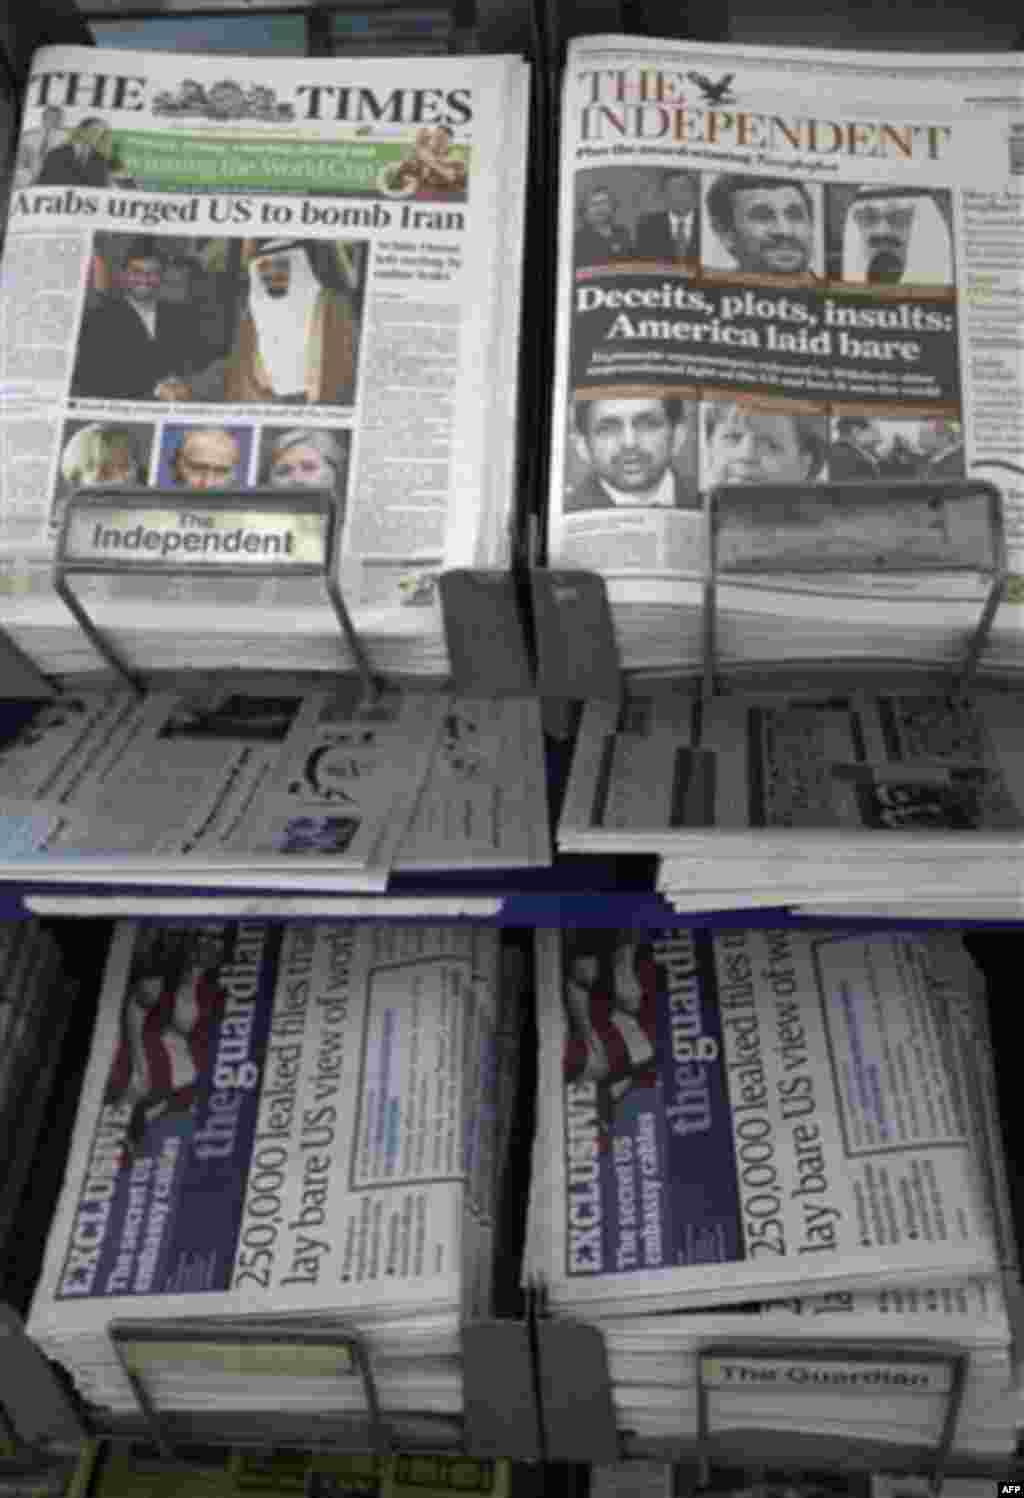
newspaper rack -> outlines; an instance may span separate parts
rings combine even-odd
[[[165,487],[130,486],[77,490],[68,501],[55,550],[54,577],[56,591],[100,656],[139,695],[145,690],[140,674],[127,664],[68,583],[71,576],[137,573],[144,575],[267,578],[321,578],[368,702],[376,696],[376,685],[363,643],[353,624],[338,582],[338,551],[340,535],[334,500],[328,490],[223,489],[189,492],[186,505],[181,490]],[[242,552],[251,559],[234,560]]]
[[[719,486],[707,498],[707,561],[704,587],[702,688],[705,701],[719,690],[717,658],[717,590],[720,581],[787,575],[805,578],[832,572],[901,576],[925,573],[974,572],[988,579],[987,592],[959,669],[959,686],[968,689],[1007,583],[1008,565],[1001,493],[988,481],[960,480],[929,484],[921,482]],[[786,523],[806,505],[817,518],[826,504],[837,518],[861,511],[866,523],[856,536],[830,536],[817,519],[809,541],[785,547]],[[914,532],[912,524],[901,537],[896,521],[947,506],[973,506],[975,512],[961,537],[947,535],[938,540]],[[722,558],[723,532],[728,518],[746,517],[740,539],[728,538],[742,555],[742,541],[749,541],[749,555]],[[767,521],[774,524],[774,555],[765,555],[754,531]],[[980,553],[972,556],[969,547],[980,542]]]
[[[174,1459],[183,1446],[198,1443],[245,1446],[287,1445],[305,1449],[370,1450],[383,1455],[395,1449],[458,1450],[472,1457],[538,1462],[546,1459],[543,1433],[536,1402],[536,1383],[528,1325],[513,1319],[472,1322],[463,1327],[463,1366],[466,1395],[463,1415],[381,1414],[370,1356],[360,1335],[341,1322],[330,1328],[289,1325],[284,1318],[270,1316],[243,1324],[229,1318],[113,1322],[108,1330],[110,1346],[133,1388],[138,1415],[116,1415],[82,1405],[27,1333],[19,1315],[0,1302],[0,1404],[20,1444],[28,1450],[63,1449],[93,1437],[134,1440],[148,1436],[166,1459]],[[243,1414],[229,1411],[169,1412],[157,1407],[148,1389],[147,1372],[172,1360],[195,1367],[203,1364],[256,1379],[270,1372],[358,1380],[366,1411]]]
[[[113,1322],[109,1329],[109,1339],[155,1444],[165,1460],[175,1457],[175,1444],[166,1420],[147,1389],[146,1375],[154,1362],[174,1362],[196,1366],[203,1363],[250,1380],[269,1373],[359,1379],[366,1402],[366,1428],[370,1450],[383,1455],[392,1445],[382,1421],[371,1364],[359,1335],[342,1325],[328,1329],[290,1328],[278,1321],[240,1323],[213,1319],[203,1322],[182,1323],[171,1320]]]
[[[703,593],[703,658],[699,669],[705,700],[719,689],[717,604],[719,583],[775,576],[819,576],[827,572],[895,577],[926,573],[975,573],[987,580],[984,599],[959,667],[960,686],[970,686],[1007,581],[1008,563],[1000,489],[986,481],[967,480],[928,484],[919,482],[788,485],[737,485],[717,488],[708,495],[707,549]],[[530,569],[531,599],[536,638],[538,693],[546,702],[586,697],[621,701],[623,673],[604,577],[586,568],[551,566]],[[877,537],[862,536],[840,557],[834,542],[827,556],[820,536],[809,554],[779,551],[776,557],[753,554],[744,568],[720,554],[723,513],[755,511],[762,525],[773,509],[783,518],[806,499],[819,514],[823,504],[830,504],[837,517],[850,507],[877,513],[883,527]],[[886,524],[894,514],[911,517],[941,504],[974,511],[961,536],[913,549],[912,526],[894,542],[892,533],[900,527]],[[967,542],[973,542],[980,554],[971,554]]]
[[[603,1335],[596,1327],[531,1309],[526,1320],[477,1321],[463,1327],[464,1413],[460,1416],[380,1415],[370,1361],[360,1337],[349,1329],[297,1329],[272,1316],[244,1328],[226,1319],[113,1323],[109,1330],[111,1347],[131,1381],[140,1410],[136,1418],[80,1408],[54,1367],[27,1335],[17,1314],[0,1304],[0,1401],[20,1445],[29,1453],[65,1450],[91,1438],[151,1439],[165,1459],[176,1459],[185,1445],[289,1446],[307,1450],[458,1450],[471,1458],[575,1464],[612,1464],[634,1456],[695,1466],[704,1484],[711,1462],[764,1466],[821,1465],[823,1443],[835,1449],[834,1464],[859,1469],[879,1461],[879,1442],[786,1436],[754,1426],[716,1434],[711,1420],[710,1393],[745,1392],[750,1382],[724,1384],[723,1363],[771,1362],[781,1371],[792,1365],[903,1368],[935,1383],[930,1393],[946,1395],[937,1438],[926,1463],[922,1441],[882,1442],[882,1458],[889,1470],[928,1470],[937,1495],[947,1469],[981,1475],[977,1459],[956,1457],[955,1443],[970,1358],[957,1344],[906,1344],[890,1347],[854,1342],[822,1348],[785,1340],[714,1340],[697,1349],[697,1426],[666,1442],[633,1437],[617,1428]],[[222,1411],[170,1413],[156,1409],[146,1387],[146,1370],[177,1356],[196,1364],[204,1355],[214,1366],[257,1376],[269,1372],[310,1372],[360,1380],[367,1412],[240,1415]]]
[[[966,1351],[953,1345],[943,1347],[932,1344],[921,1347],[910,1344],[889,1348],[855,1342],[811,1349],[796,1341],[714,1341],[699,1348],[697,1355],[697,1452],[702,1484],[707,1482],[711,1463],[709,1445],[714,1433],[711,1426],[711,1391],[742,1394],[758,1379],[769,1380],[780,1393],[786,1386],[786,1375],[812,1364],[853,1366],[894,1365],[915,1370],[918,1377],[928,1378],[932,1369],[948,1387],[936,1391],[947,1395],[939,1435],[932,1452],[931,1471],[932,1492],[940,1493],[946,1467],[952,1453],[965,1392],[969,1360]],[[794,1380],[790,1386],[797,1395],[804,1384]],[[765,1364],[761,1372],[755,1371],[755,1364]]]

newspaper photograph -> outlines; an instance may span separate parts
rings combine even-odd
[[[71,494],[98,486],[151,485],[181,491],[180,530],[196,529],[211,490],[320,488],[331,494],[341,535],[341,587],[358,624],[412,670],[444,669],[435,578],[445,566],[500,565],[508,558],[528,69],[515,57],[339,62],[279,60],[272,86],[260,59],[124,52],[102,71],[91,49],[40,50],[26,87],[22,146],[5,247],[0,422],[0,622],[48,665],[91,662],[92,653],[52,594],[49,564]],[[267,656],[319,667],[335,625],[318,581],[242,576],[227,580],[107,577],[80,584],[118,634],[135,627],[130,646],[139,652],[164,630],[230,656],[245,632]]]
[[[550,559],[602,571],[624,622],[629,665],[663,665],[667,659],[638,615],[645,604],[697,611],[708,546],[709,495],[723,486],[753,490],[734,510],[727,552],[753,570],[771,563],[823,571],[915,564],[925,575],[894,590],[891,580],[781,578],[758,592],[729,594],[729,611],[776,614],[770,647],[779,659],[800,651],[799,636],[845,612],[849,593],[870,600],[863,616],[884,618],[893,598],[912,596],[935,622],[941,618],[953,566],[990,550],[989,523],[979,510],[964,519],[946,497],[951,480],[988,479],[1002,489],[1011,567],[1024,572],[1024,483],[1017,301],[1022,210],[1019,185],[1020,63],[1012,58],[915,59],[831,51],[827,54],[607,36],[574,40],[564,78],[556,361],[548,545]],[[804,485],[788,516],[758,498]],[[723,645],[742,656],[756,641],[756,618]],[[856,486],[886,483],[890,499],[866,505]],[[1013,589],[998,628],[1014,628]]]
[[[726,1304],[752,1298],[933,1283],[998,1271],[998,1252],[943,994],[930,979],[930,957],[924,942],[898,934],[858,937],[774,930],[729,929],[721,932],[540,931],[540,1115],[534,1159],[536,1200],[530,1270],[543,1275],[559,1308],[597,1316]]]
[[[66,1177],[31,1318],[31,1333],[45,1345],[60,1341],[88,1387],[104,1400],[130,1407],[132,1396],[105,1333],[116,1317],[247,1316],[258,1320],[293,1312],[356,1319],[457,1315],[477,1273],[467,1215],[486,1221],[493,1208],[495,1038],[498,1020],[498,934],[485,928],[240,923],[182,927],[120,925],[117,929]],[[165,1392],[190,1401],[171,1359]]]

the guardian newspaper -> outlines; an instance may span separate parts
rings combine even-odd
[[[115,940],[63,1191],[30,1328],[42,1345],[60,1350],[84,1393],[102,1404],[131,1409],[133,1399],[105,1331],[117,1317],[303,1316],[325,1327],[341,1316],[371,1332],[375,1323],[403,1320],[415,1342],[417,1315],[431,1321],[436,1345],[447,1345],[460,1314],[481,1312],[489,1294],[489,1256],[481,1274],[477,1259],[493,1219],[499,981],[497,932],[480,928],[317,925],[275,926],[252,922],[191,928],[120,926]],[[308,1367],[279,1361],[277,1380],[255,1380],[244,1401],[331,1406],[361,1407],[362,1388],[311,1358]],[[168,1359],[161,1407],[203,1402],[194,1378],[176,1391],[174,1357]],[[448,1373],[447,1410],[460,1387]]]
[[[548,1210],[537,1214],[535,1271],[544,1273],[556,1305],[593,1316],[725,1304],[755,1297],[942,1281],[998,1268],[992,1223],[944,991],[934,983],[927,945],[914,937],[733,929],[716,933],[543,932],[537,937],[541,965],[540,1116],[534,1189]]]

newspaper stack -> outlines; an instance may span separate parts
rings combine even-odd
[[[971,913],[1020,912],[1024,873],[1020,845],[1024,803],[1018,747],[1019,700],[1013,695],[982,691],[968,696],[942,689],[729,695],[703,702],[685,686],[666,683],[631,693],[622,708],[592,700],[584,708],[558,831],[558,845],[567,851],[656,853],[662,858],[658,884],[679,910],[812,904],[826,911],[874,904],[908,914],[966,891]]]
[[[708,1393],[708,1427],[716,1433],[759,1430],[934,1447],[938,1445],[957,1380],[950,1347],[967,1357],[965,1389],[956,1424],[955,1450],[978,1457],[1006,1459],[1013,1452],[1016,1417],[1010,1326],[998,1279],[979,1279],[927,1290],[899,1289],[857,1294],[846,1292],[714,1313],[618,1319],[602,1323],[620,1428],[644,1440],[674,1438],[697,1429],[698,1367]]]
[[[654,938],[602,931],[539,932],[540,1044],[539,1110],[531,1200],[531,1268],[547,1281],[553,1306],[598,1317],[719,1305],[793,1294],[931,1284],[998,1271],[1001,1259],[992,1193],[977,1148],[978,1129],[948,974],[952,962],[942,945],[897,934],[860,937],[737,928],[714,934],[673,931]]]
[[[85,691],[38,704],[0,753],[0,807],[8,852],[0,864],[0,878],[80,883],[108,879],[150,886],[211,883],[243,887],[383,889],[392,868],[506,867],[550,862],[550,849],[539,706],[534,698],[492,701],[389,689],[368,703],[353,678],[332,691],[278,688],[265,695],[220,687],[135,696],[125,691]]]
[[[539,932],[540,1071],[526,1272],[545,1280],[553,1309],[597,1324],[605,1335],[620,1423],[640,1436],[671,1436],[696,1426],[698,1350],[739,1344],[703,1370],[714,1428],[789,1429],[907,1443],[938,1441],[956,1382],[950,1347],[970,1357],[957,1446],[995,1456],[1012,1450],[1014,1421],[1008,1317],[999,1275],[1015,1269],[984,1010],[962,945],[951,937],[851,936],[734,929],[717,933]],[[786,1304],[744,1305],[790,1295],[805,1297]],[[920,1354],[903,1366],[896,1344]]]
[[[948,56],[941,71],[920,55],[704,45],[687,40],[607,35],[571,41],[562,83],[556,353],[546,546],[550,561],[597,571],[607,580],[622,660],[630,668],[694,669],[703,654],[703,583],[713,553],[719,578],[717,654],[723,667],[886,662],[929,666],[961,660],[997,568],[999,548],[984,497],[963,506],[953,486],[992,480],[1002,491],[1011,571],[1024,571],[1018,517],[1023,499],[1015,320],[1005,323],[996,307],[1016,297],[1019,224],[1006,236],[1000,204],[1015,197],[1019,61],[997,56]],[[1021,594],[1013,587],[996,612],[991,661],[1007,671],[1020,670]]]
[[[529,69],[518,57],[276,60],[272,84],[261,58],[119,52],[116,78],[91,48],[43,48],[32,63],[4,256],[0,343],[5,400],[0,418],[0,624],[48,674],[95,671],[102,661],[52,587],[52,558],[73,492],[104,489],[109,505],[74,530],[74,556],[107,574],[74,581],[87,609],[124,658],[142,670],[238,667],[335,671],[351,663],[321,578],[295,575],[295,563],[315,560],[321,528],[288,508],[310,488],[328,491],[340,536],[337,580],[376,670],[444,675],[448,663],[436,582],[444,568],[508,565],[512,533]],[[143,485],[167,491],[142,509],[118,505],[118,490]],[[146,568],[196,562],[207,574],[165,578]],[[251,511],[225,508],[224,494],[257,488]]]
[[[247,1328],[273,1333],[355,1329],[369,1344],[381,1408],[445,1415],[461,1410],[458,1326],[489,1307],[499,1097],[497,1079],[507,1074],[496,1043],[501,1017],[498,935],[473,927],[234,924],[187,928],[117,926],[65,1179],[28,1325],[39,1345],[66,1367],[89,1402],[124,1413],[138,1407],[109,1335],[110,1324],[127,1318],[141,1327],[173,1317],[178,1329]],[[266,1344],[201,1366],[193,1343],[174,1352],[163,1338],[140,1376],[157,1408],[279,1412],[366,1412],[362,1383],[323,1352],[280,1349],[268,1367]]]

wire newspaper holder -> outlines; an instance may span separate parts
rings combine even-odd
[[[145,690],[141,675],[128,664],[70,586],[71,577],[135,575],[265,579],[321,578],[367,700],[375,698],[376,686],[364,645],[350,617],[338,580],[339,529],[334,501],[328,490],[224,489],[186,492],[168,487],[131,486],[78,490],[69,499],[55,549],[54,578],[56,591],[100,656],[140,696]]]
[[[893,577],[927,573],[973,572],[989,579],[985,598],[959,668],[959,687],[968,690],[1006,585],[1008,566],[1001,493],[988,481],[958,480],[938,483],[906,482],[719,486],[708,494],[702,686],[705,701],[716,694],[720,687],[717,659],[717,597],[719,582],[786,575],[807,578],[825,573],[872,574]],[[947,506],[961,507],[953,523],[934,524]],[[963,521],[968,506],[974,511]]]
[[[399,1438],[381,1412],[371,1358],[362,1337],[343,1322],[328,1328],[299,1327],[273,1316],[244,1323],[229,1318],[113,1322],[108,1337],[154,1443],[165,1457],[174,1459],[176,1448],[172,1422],[157,1406],[148,1383],[153,1368],[174,1362],[195,1367],[203,1364],[250,1379],[264,1375],[358,1379],[366,1402],[366,1416],[344,1411],[328,1423],[381,1456],[394,1450]],[[540,1420],[536,1404],[530,1347],[526,1325],[511,1319],[470,1322],[462,1328],[464,1410],[460,1421],[463,1452],[477,1459],[544,1460]],[[323,1431],[323,1414],[317,1411],[317,1423]]]
[[[366,1343],[348,1326],[302,1328],[272,1315],[241,1325],[236,1317],[115,1322],[108,1328],[110,1346],[133,1391],[139,1412],[135,1417],[79,1409],[55,1368],[27,1335],[18,1314],[0,1304],[0,1404],[22,1448],[35,1453],[79,1447],[87,1439],[138,1440],[143,1429],[165,1459],[178,1460],[183,1444],[280,1445],[316,1450],[458,1449],[471,1458],[576,1464],[611,1464],[644,1452],[619,1431],[603,1334],[596,1327],[547,1314],[542,1287],[527,1291],[527,1318],[469,1322],[462,1330],[464,1403],[461,1417],[410,1417],[418,1432],[409,1441],[409,1415],[382,1416]],[[776,1433],[756,1424],[715,1432],[711,1397],[742,1396],[758,1385],[800,1396],[810,1383],[829,1384],[846,1398],[874,1399],[905,1378],[923,1396],[943,1399],[929,1467],[933,1492],[938,1495],[947,1467],[963,1468],[955,1447],[969,1369],[969,1352],[954,1343],[880,1345],[859,1340],[824,1347],[786,1338],[711,1340],[696,1350],[697,1424],[672,1439],[672,1456],[660,1449],[660,1459],[694,1463],[705,1486],[712,1463],[745,1464],[778,1464],[756,1439],[762,1435],[774,1449]],[[252,1379],[269,1374],[358,1380],[366,1404],[365,1413],[326,1410],[288,1414],[244,1415],[227,1411],[173,1412],[157,1407],[150,1389],[153,1369],[176,1361],[182,1369],[206,1366]],[[922,1471],[924,1440],[905,1438],[891,1444],[894,1467]],[[878,1464],[878,1441],[867,1440],[869,1462]],[[834,1377],[811,1379],[810,1370],[834,1370]]]
[[[701,1485],[706,1485],[710,1476],[711,1394],[743,1394],[769,1383],[776,1392],[806,1393],[810,1365],[823,1365],[837,1370],[838,1376],[826,1381],[843,1390],[864,1390],[865,1397],[878,1396],[879,1385],[913,1379],[922,1393],[945,1394],[940,1433],[933,1449],[931,1469],[932,1493],[940,1494],[945,1471],[954,1445],[966,1387],[969,1357],[963,1348],[907,1344],[891,1347],[854,1343],[812,1347],[796,1341],[722,1341],[705,1344],[697,1353],[697,1443]]]
[[[218,1372],[233,1372],[248,1380],[272,1374],[359,1380],[366,1402],[366,1420],[371,1450],[385,1455],[393,1444],[382,1420],[372,1366],[361,1339],[352,1329],[341,1325],[327,1328],[290,1327],[275,1319],[241,1323],[215,1319],[207,1321],[114,1321],[108,1329],[111,1345],[157,1448],[167,1460],[176,1458],[175,1444],[167,1422],[148,1388],[148,1378],[154,1365],[172,1362],[195,1368],[204,1364]]]

